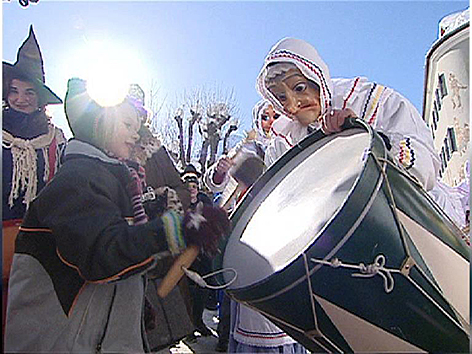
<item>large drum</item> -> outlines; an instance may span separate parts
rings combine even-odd
[[[262,313],[312,352],[409,352],[469,352],[469,249],[461,237],[461,232],[439,208],[416,181],[392,162],[381,137],[367,126],[358,122],[357,126],[334,135],[326,136],[312,134],[285,154],[258,180],[232,215],[233,230],[216,261],[216,268],[235,268],[238,278],[226,289],[230,297]],[[219,279],[222,283],[231,281],[232,274],[228,272],[228,277]]]

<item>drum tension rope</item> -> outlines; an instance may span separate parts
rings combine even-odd
[[[187,276],[189,278],[202,288],[207,288],[211,289],[216,290],[224,289],[231,285],[237,278],[237,271],[233,268],[227,268],[221,269],[211,273],[202,276],[196,272],[188,269],[182,265],[182,270]],[[216,275],[224,272],[228,272],[228,271],[234,274],[233,278],[225,284],[217,286],[211,285],[206,282],[205,279]]]

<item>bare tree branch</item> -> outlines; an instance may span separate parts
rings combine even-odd
[[[155,110],[152,121],[152,131],[158,135],[165,146],[174,153],[178,155],[178,164],[182,168],[193,161],[200,163],[203,174],[209,165],[215,162],[218,155],[222,153],[227,153],[231,136],[235,134],[239,128],[239,123],[236,118],[239,114],[239,108],[235,98],[234,89],[223,89],[219,86],[214,86],[211,90],[203,86],[189,91],[182,92],[172,104],[167,104],[166,113],[163,112],[164,101],[159,102],[159,106],[155,106],[157,101],[153,98],[153,105]],[[152,93],[158,93],[154,89]],[[179,114],[175,113],[180,109]]]

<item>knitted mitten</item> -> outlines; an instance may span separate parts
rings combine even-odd
[[[230,229],[230,222],[226,213],[222,208],[206,205],[201,202],[197,206],[195,212],[188,212],[185,214],[183,222],[185,239],[188,244],[195,244],[203,248],[203,251],[210,256],[216,255],[220,238],[227,234]]]
[[[182,222],[182,218],[180,214],[173,210],[168,210],[160,217],[163,222],[165,231],[168,247],[172,255],[175,255],[181,252],[186,246],[183,234]]]

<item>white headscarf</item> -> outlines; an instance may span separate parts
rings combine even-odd
[[[258,76],[256,84],[256,88],[262,97],[266,98],[278,111],[283,112],[286,116],[290,118],[291,114],[284,110],[283,106],[275,96],[266,88],[266,82],[269,72],[268,68],[270,64],[281,63],[289,63],[296,66],[300,70],[304,76],[318,85],[320,89],[320,97],[321,115],[325,114],[332,106],[333,94],[333,86],[328,67],[319,55],[315,48],[308,43],[302,40],[293,38],[284,38],[274,45],[265,59],[263,66]],[[307,127],[300,124],[298,120],[280,119],[273,124],[271,130],[273,135],[277,136],[284,141],[284,145],[291,147],[307,135]],[[319,122],[315,122],[311,124],[312,128],[316,129],[320,128]],[[282,71],[289,68],[280,67]]]
[[[268,66],[273,63],[287,62],[296,65],[298,69],[302,72],[304,76],[319,85],[320,89],[320,94],[321,114],[325,114],[331,105],[333,93],[333,86],[328,67],[319,55],[315,48],[308,43],[302,40],[293,38],[284,38],[274,45],[265,59],[264,64],[257,78],[256,88],[261,95],[272,103],[276,109],[289,115],[284,109],[280,102],[276,99],[266,87],[265,81],[268,71]]]
[[[270,102],[264,99],[258,101],[252,110],[253,124],[257,132],[258,136],[258,138],[264,140],[268,138],[268,137],[264,130],[262,126],[262,116],[267,108],[269,107],[270,103]]]

